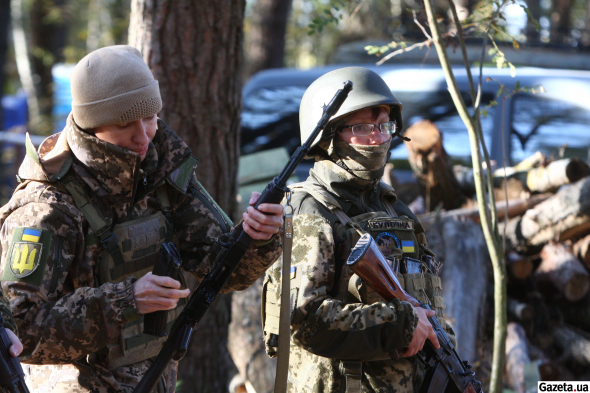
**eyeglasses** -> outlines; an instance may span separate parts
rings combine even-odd
[[[387,134],[391,135],[395,133],[397,124],[395,121],[391,121],[378,124],[362,123],[351,125],[345,125],[340,127],[340,132],[347,128],[351,128],[353,135],[358,136],[367,136],[371,134],[376,126],[378,126],[381,134],[387,135]]]

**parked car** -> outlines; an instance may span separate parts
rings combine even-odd
[[[487,116],[482,117],[482,126],[486,145],[493,160],[502,164],[504,150],[508,164],[518,162],[538,151],[556,157],[562,149],[565,156],[587,157],[590,144],[590,71],[579,71],[528,67],[517,69],[515,78],[511,76],[510,69],[483,67],[482,108],[487,110]],[[290,154],[300,145],[298,116],[299,102],[307,87],[320,76],[334,69],[347,66],[340,64],[307,70],[285,69],[274,69],[263,71],[253,76],[244,86],[243,99],[241,153],[246,155],[272,148],[285,147]],[[406,64],[377,66],[362,64],[378,73],[387,83],[396,97],[403,105],[404,129],[419,120],[426,119],[433,121],[441,130],[445,148],[452,158],[470,165],[470,148],[467,131],[452,102],[442,70],[439,66]],[[467,76],[465,68],[455,68],[454,73],[465,102],[471,106]],[[501,85],[512,91],[518,83],[520,87],[537,88],[543,87],[544,93],[519,92],[502,98],[496,96]],[[407,159],[407,151],[398,138],[392,145],[392,159]],[[302,181],[306,176],[305,168],[298,173]],[[492,100],[497,100],[500,105],[487,107]],[[480,69],[474,68],[471,73],[477,78]]]

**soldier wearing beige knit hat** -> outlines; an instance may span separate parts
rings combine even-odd
[[[142,315],[170,309],[169,320],[178,317],[189,291],[181,281],[152,274],[153,265],[164,242],[173,241],[180,253],[184,270],[201,281],[213,265],[216,239],[229,231],[233,224],[197,181],[195,170],[197,162],[189,148],[157,115],[162,107],[158,84],[137,49],[129,46],[110,46],[91,52],[77,64],[71,76],[72,110],[64,130],[47,138],[37,150],[30,144],[18,174],[22,184],[0,213],[0,271],[4,292],[17,322],[19,337],[24,347],[21,359],[26,363],[28,382],[35,392],[121,393],[133,391],[163,344],[154,329],[144,332]],[[256,241],[240,263],[224,291],[241,290],[252,284],[280,256],[281,248],[277,234],[282,224],[282,205],[261,203],[258,211],[251,206],[244,215],[243,228]],[[158,384],[158,393],[174,393],[178,362],[171,362]],[[253,205],[259,197],[253,194],[250,201]]]
[[[124,45],[102,48],[90,53],[77,64],[71,75],[72,109],[74,119],[77,125],[84,129],[90,129],[101,126],[129,122],[151,116],[158,113],[162,107],[162,103],[158,83],[154,78],[149,68],[136,48]]]

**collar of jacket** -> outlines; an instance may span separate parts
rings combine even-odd
[[[358,205],[362,198],[364,198],[364,204],[373,206],[381,204],[385,198],[390,205],[398,201],[393,188],[382,182],[376,182],[359,178],[350,173],[333,162],[327,159],[314,162],[314,166],[310,171],[310,180],[323,186],[341,202],[342,208],[348,212],[353,205]]]
[[[56,181],[61,179],[68,171],[74,159],[82,168],[78,173],[91,189],[99,195],[126,196],[130,198],[140,177],[145,173],[152,185],[160,184],[166,177],[173,177],[175,171],[192,156],[189,148],[164,122],[158,119],[157,131],[143,162],[138,154],[101,140],[79,128],[73,120],[71,113],[62,132],[51,136],[44,140],[37,151],[28,138],[27,143],[27,154],[19,170],[19,177],[23,180]]]

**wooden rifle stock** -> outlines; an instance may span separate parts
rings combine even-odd
[[[419,359],[427,365],[427,372],[419,393],[457,392],[466,393],[483,393],[480,383],[467,361],[462,361],[458,355],[453,345],[435,315],[428,318],[433,327],[441,346],[437,350],[430,341],[426,340],[423,350],[418,353]],[[386,300],[390,301],[395,298],[408,302],[415,307],[420,307],[430,310],[429,306],[420,302],[407,293],[401,286],[394,271],[379,249],[370,234],[364,234],[352,250],[347,262],[349,268]]]

